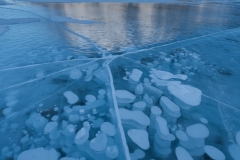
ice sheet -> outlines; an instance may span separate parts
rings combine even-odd
[[[239,29],[230,30],[219,33],[190,38],[182,41],[175,37],[176,42],[170,42],[165,35],[167,44],[155,44],[151,47],[147,46],[145,42],[159,41],[153,38],[146,38],[158,34],[157,30],[147,36],[137,37],[138,34],[128,34],[126,43],[120,43],[116,46],[104,40],[115,26],[115,21],[110,18],[102,18],[100,13],[94,16],[91,14],[92,10],[88,10],[88,17],[82,16],[82,12],[77,12],[73,14],[58,12],[59,17],[49,16],[44,17],[39,16],[43,11],[36,10],[36,15],[29,11],[21,15],[23,10],[17,6],[11,5],[9,10],[1,8],[0,12],[4,19],[12,19],[4,22],[12,25],[7,33],[1,35],[0,86],[0,132],[1,136],[0,153],[0,159],[28,159],[36,156],[40,159],[48,159],[44,156],[54,156],[49,159],[74,160],[104,160],[117,159],[121,160],[148,159],[192,159],[196,157],[201,160],[206,158],[219,159],[239,159],[239,120],[238,91],[239,56],[237,52],[239,48]],[[147,8],[142,4],[127,4],[128,8],[126,19],[133,15],[133,19],[127,20],[126,31],[130,28],[138,30],[135,26],[140,26],[142,33],[146,34],[155,30],[150,27],[162,26],[158,24],[151,25],[142,23],[137,25],[132,25],[136,11],[134,7],[154,17],[155,13],[149,14],[152,5],[146,4]],[[115,13],[125,11],[123,6],[119,12],[118,7],[123,5],[112,5],[110,9],[107,3],[105,10],[113,9]],[[129,43],[129,37],[134,38],[135,45],[140,47],[123,47],[120,45]],[[104,22],[91,25],[92,21],[83,21],[79,19],[91,19]],[[102,36],[100,40],[93,39],[92,34],[103,34],[107,36]],[[115,41],[123,32],[118,33],[114,31],[114,38],[107,41]],[[23,22],[32,22],[37,19],[41,20],[37,23],[31,23],[23,24]],[[198,17],[198,25],[202,26],[202,19]],[[223,59],[231,65],[234,69],[223,63]],[[224,57],[211,54],[220,52]],[[87,8],[93,4],[80,4]],[[162,11],[161,4],[154,6]],[[231,10],[231,15],[235,13],[236,8]],[[94,10],[100,6],[105,4],[99,3]],[[104,30],[105,25],[110,25],[108,29]],[[202,9],[209,6],[202,4]],[[235,15],[236,24],[239,20]],[[21,19],[25,17],[32,17],[29,19]],[[215,24],[221,23],[216,19]],[[39,9],[42,5],[35,5]],[[77,23],[84,23],[84,25],[77,25]],[[143,16],[141,11],[138,16]],[[111,17],[116,15],[106,14]],[[116,25],[121,26],[121,21]],[[13,13],[3,12],[7,10]],[[123,17],[117,17],[117,21]],[[207,32],[211,31],[203,27]],[[188,34],[194,34],[189,30]],[[145,43],[139,45],[140,41]],[[73,5],[71,9],[75,11]],[[144,20],[149,20],[146,16]],[[15,18],[15,23],[11,20]]]

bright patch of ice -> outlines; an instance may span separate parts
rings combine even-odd
[[[39,22],[39,19],[37,18],[20,18],[6,19],[1,19],[0,17],[0,25],[6,25],[19,24],[30,23]]]
[[[77,102],[79,100],[78,96],[71,91],[66,91],[64,94],[65,98],[66,97],[69,104],[73,104]]]
[[[169,92],[175,96],[177,98],[186,104],[187,104],[191,106],[196,106],[200,104],[201,100],[201,98],[202,92],[198,89],[194,87],[187,85],[180,84],[176,83],[170,83],[167,88],[168,88]]]
[[[148,132],[146,130],[136,129],[130,129],[129,131],[128,129],[128,133],[127,131],[129,138],[130,136],[131,140],[141,148],[145,150],[147,150],[150,146],[148,138]]]
[[[183,148],[181,147],[177,147],[175,151],[176,155],[178,160],[193,160],[193,159],[189,153]]]
[[[215,160],[225,160],[226,157],[225,156],[220,150],[213,146],[207,145],[204,146],[204,150],[208,155],[208,156]]]
[[[188,77],[189,76],[181,74],[173,75],[172,73],[165,71],[160,70],[152,69],[150,73],[154,75],[158,78],[163,80],[176,79],[186,80]]]
[[[32,149],[25,151],[24,151],[21,153],[19,155],[17,159],[18,160],[58,160],[58,154],[56,150],[55,149],[51,149],[47,150],[42,147],[38,148]]]
[[[97,23],[97,22],[90,20],[81,20],[75,19],[68,17],[59,16],[55,15],[56,16],[52,16],[49,18],[53,21],[58,22],[67,22],[72,23],[87,24],[93,24]]]
[[[9,27],[5,26],[0,26],[0,36],[9,30]],[[1,2],[0,1],[0,3],[1,3]]]
[[[77,69],[74,69],[70,71],[70,75],[69,75],[71,79],[78,79],[82,77],[82,72],[81,71]]]
[[[187,134],[193,138],[201,138],[201,139],[205,138],[209,136],[209,132],[208,128],[204,125],[199,123],[200,124],[195,124],[187,127],[186,130]]]

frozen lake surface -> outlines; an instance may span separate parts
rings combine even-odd
[[[150,160],[211,160],[239,160],[240,154],[240,57],[240,3],[236,1],[204,1],[196,3],[192,1],[171,1],[171,3],[109,3],[105,2],[91,3],[52,3],[38,2],[0,1],[0,146],[0,160],[109,160],[113,159],[124,160],[135,160],[139,159]]]

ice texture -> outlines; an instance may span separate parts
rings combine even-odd
[[[53,150],[52,148],[47,150],[41,147],[39,148],[31,149],[23,152],[19,154],[19,157],[18,155],[17,160],[28,160],[32,159],[37,160],[58,160],[58,156],[59,157],[57,152],[54,148]]]
[[[148,138],[148,132],[146,130],[136,129],[131,129],[127,132],[128,134],[128,135],[134,143],[138,145],[141,149],[146,150],[150,147],[149,141]]]

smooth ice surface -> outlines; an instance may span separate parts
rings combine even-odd
[[[204,146],[204,150],[212,159],[217,160],[225,160],[226,157],[225,156],[220,150],[213,146],[207,145]]]
[[[19,160],[31,160],[29,159],[34,160],[32,159],[37,160],[58,160],[58,154],[56,150],[54,149],[48,149],[48,150],[41,147],[39,148],[31,149],[23,152],[19,154],[18,158],[16,159]]]
[[[145,130],[135,129],[131,129],[127,132],[128,134],[128,135],[134,143],[138,145],[141,149],[147,150],[150,146],[148,138],[148,132]]]
[[[0,36],[9,30],[9,27],[5,26],[0,26]]]
[[[177,147],[175,151],[176,155],[178,160],[193,160],[193,159],[189,153],[183,148],[181,147]]]

